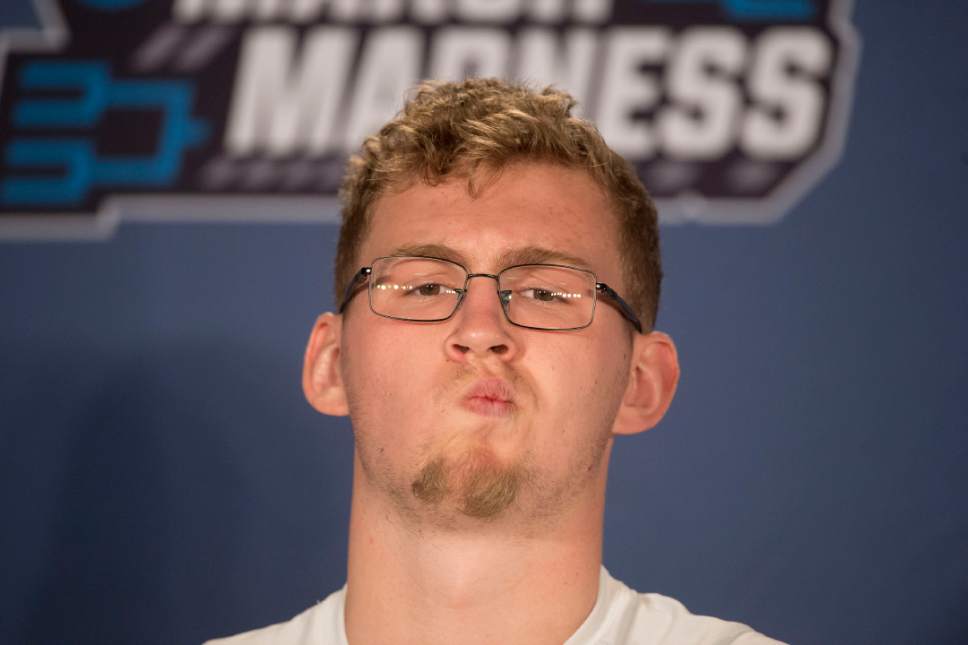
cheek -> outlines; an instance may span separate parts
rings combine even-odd
[[[355,332],[344,345],[342,366],[354,427],[392,434],[408,425],[407,421],[426,411],[431,404],[427,396],[430,385],[427,381],[431,372],[430,351],[417,351],[421,345],[418,340],[403,338],[400,333],[384,333],[382,319]],[[385,321],[390,324],[399,324],[392,321]]]
[[[536,377],[536,384],[540,389],[541,413],[552,425],[552,441],[581,442],[611,431],[612,421],[624,394],[628,368],[628,352],[621,346],[590,342],[576,347],[574,343],[544,354],[550,358],[544,362],[540,372],[547,378]]]
[[[629,355],[623,344],[589,340],[584,344],[560,349],[556,354],[556,360],[548,364],[548,371],[553,374],[558,390],[575,394],[571,398],[573,403],[587,405],[592,401],[604,399],[611,400],[616,389],[623,389],[623,382],[627,376]]]

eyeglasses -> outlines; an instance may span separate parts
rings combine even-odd
[[[615,304],[620,312],[641,334],[642,324],[628,303],[606,284],[598,281],[592,272],[572,266],[549,264],[527,264],[508,267],[496,274],[470,273],[460,264],[443,259],[418,256],[393,256],[376,258],[370,266],[362,267],[348,285],[339,309],[340,314],[356,294],[359,286],[367,280],[369,305],[373,313],[391,319],[418,322],[441,322],[454,315],[467,293],[469,280],[483,276],[496,281],[498,298],[507,320],[514,325],[531,329],[557,331],[577,330],[589,326],[593,322],[598,293]]]

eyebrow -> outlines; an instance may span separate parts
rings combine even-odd
[[[466,257],[457,250],[445,245],[437,244],[415,244],[399,246],[388,254],[390,256],[421,256],[437,258],[452,261],[466,267],[467,263]]]
[[[509,250],[501,255],[498,261],[498,266],[502,268],[526,264],[563,264],[586,270],[592,271],[590,264],[585,260],[577,256],[537,246],[526,246]],[[440,244],[415,244],[397,247],[388,255],[395,256],[420,256],[433,257],[451,261],[467,267],[469,263],[465,255],[449,246]]]
[[[500,257],[500,266],[505,267],[526,264],[563,264],[591,271],[589,263],[580,257],[538,246],[527,246],[508,251]]]

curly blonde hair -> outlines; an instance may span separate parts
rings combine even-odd
[[[628,163],[607,146],[594,125],[570,114],[576,102],[568,93],[548,87],[538,92],[524,85],[493,79],[471,79],[460,82],[427,81],[419,85],[402,110],[376,134],[367,138],[358,154],[351,156],[340,192],[342,221],[335,262],[335,296],[343,294],[358,268],[358,251],[369,227],[372,203],[385,191],[423,181],[432,186],[455,176],[468,178],[468,190],[473,194],[478,170],[498,171],[512,162],[537,161],[586,170],[610,199],[617,221],[626,298],[648,329],[654,326],[662,278],[656,209],[648,193]]]

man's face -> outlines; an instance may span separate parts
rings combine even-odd
[[[600,300],[592,325],[579,331],[555,332],[518,328],[505,319],[493,279],[473,278],[459,310],[448,321],[433,323],[406,322],[379,317],[369,310],[365,292],[353,298],[343,317],[340,363],[365,483],[388,497],[406,516],[428,518],[448,528],[476,519],[542,519],[601,494],[613,422],[627,384],[631,343],[628,322],[612,307]],[[378,257],[400,254],[442,257],[461,263],[469,272],[495,274],[512,264],[543,262],[583,266],[620,291],[623,285],[615,221],[604,194],[585,172],[544,164],[517,164],[508,167],[475,198],[468,195],[466,179],[454,179],[432,187],[419,182],[403,191],[385,193],[374,205],[371,226],[357,259],[365,266]]]

